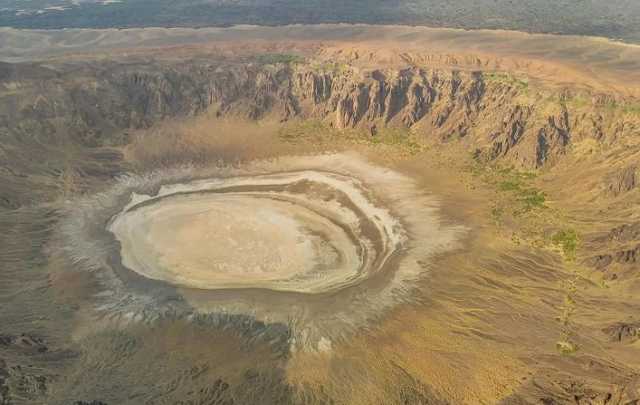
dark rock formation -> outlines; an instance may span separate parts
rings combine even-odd
[[[620,242],[624,243],[633,241],[640,240],[640,222],[637,222],[629,224],[624,224],[613,229],[606,235],[597,240],[605,242],[608,241]]]
[[[48,349],[43,340],[39,338],[24,333],[18,336],[6,335],[0,335],[0,346],[10,347],[26,352],[32,352],[43,353],[47,351]]]
[[[637,264],[640,260],[640,245],[639,245],[632,248],[618,251],[616,253],[614,258],[616,262],[624,264]]]
[[[635,188],[638,184],[637,168],[635,165],[631,165],[616,173],[609,177],[607,189],[612,195],[617,196],[623,193],[630,191]]]
[[[613,263],[613,256],[609,254],[598,254],[600,255],[593,256],[589,258],[585,261],[585,264],[596,269],[603,270],[611,264]]]
[[[615,263],[628,268],[632,268],[637,267],[640,262],[640,222],[635,222],[615,227],[606,233],[597,235],[592,238],[592,246],[598,249],[599,253],[588,258],[583,262],[588,266],[604,271],[611,265]]]
[[[615,342],[628,343],[632,343],[640,339],[640,322],[630,323],[622,322],[618,322],[607,327],[603,329],[603,332],[609,337],[611,341]]]
[[[8,382],[9,372],[8,374],[6,362],[2,359],[0,359],[0,405],[9,405],[10,403],[9,391]]]
[[[618,250],[609,254],[600,254],[592,257],[586,260],[586,264],[592,267],[602,270],[606,268],[614,262],[623,265],[637,265],[640,261],[640,245],[635,246],[635,247]]]
[[[492,143],[489,154],[489,159],[494,160],[507,155],[510,149],[514,147],[520,140],[523,135],[528,120],[532,112],[532,108],[515,105],[502,122],[499,128],[493,132],[490,136]]]

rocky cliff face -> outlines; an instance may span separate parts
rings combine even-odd
[[[463,141],[478,159],[503,162],[530,169],[551,165],[561,159],[574,142],[589,138],[604,145],[616,142],[621,137],[639,135],[640,115],[631,109],[618,108],[613,98],[585,93],[532,89],[526,81],[511,76],[477,72],[407,67],[403,69],[362,71],[336,63],[265,64],[198,61],[164,63],[147,61],[143,64],[91,63],[69,65],[3,64],[0,68],[0,137],[3,148],[0,153],[2,175],[7,186],[3,187],[0,203],[6,206],[17,206],[27,201],[28,196],[20,194],[18,185],[24,181],[37,182],[29,176],[35,169],[53,176],[62,176],[70,145],[97,155],[96,159],[82,159],[79,171],[107,177],[117,168],[105,162],[117,160],[117,153],[103,147],[127,143],[127,130],[147,127],[165,118],[192,116],[211,109],[220,115],[232,114],[254,119],[274,117],[284,121],[297,117],[318,120],[337,128],[364,128],[375,136],[375,129],[384,126],[408,127],[434,142]],[[611,186],[611,193],[622,193],[636,187],[635,176],[625,172],[619,182]],[[47,184],[43,182],[34,188],[47,192]]]

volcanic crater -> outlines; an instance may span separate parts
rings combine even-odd
[[[90,32],[3,31],[0,55],[16,63],[0,63],[0,316],[0,403],[81,404],[321,404],[636,403],[640,397],[639,314],[640,178],[640,49],[597,39],[501,32],[334,25],[183,30],[110,30]]]

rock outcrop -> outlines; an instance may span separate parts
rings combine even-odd
[[[0,359],[0,405],[9,405],[9,391],[8,382],[9,374],[7,370],[6,362],[2,359]]]
[[[638,170],[635,165],[630,165],[619,171],[615,173],[609,177],[608,186],[608,190],[612,195],[617,196],[623,193],[629,192],[638,186],[639,179],[637,174]]]
[[[0,346],[9,347],[19,350],[23,352],[34,353],[45,353],[48,349],[43,340],[37,337],[32,336],[27,334],[22,334],[18,336],[10,335],[0,335]]]
[[[620,242],[624,243],[636,240],[640,240],[640,222],[634,222],[636,223],[624,224],[614,228],[605,235],[597,239],[600,242]]]
[[[607,327],[603,329],[603,332],[609,337],[611,341],[616,342],[627,343],[631,343],[635,342],[640,339],[640,323],[638,322],[633,323],[623,322],[618,322]]]
[[[636,268],[640,262],[640,222],[633,222],[615,227],[605,234],[593,238],[593,245],[602,250],[598,253],[590,257],[585,260],[585,264],[601,271],[607,271],[610,266],[615,264],[624,268]]]

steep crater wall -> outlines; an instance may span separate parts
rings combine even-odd
[[[0,205],[14,208],[55,191],[48,179],[61,176],[70,159],[70,149],[78,152],[73,166],[87,177],[109,177],[119,170],[120,152],[115,147],[128,143],[130,130],[148,127],[165,119],[187,117],[207,112],[222,116],[239,116],[255,120],[269,118],[285,121],[298,118],[316,120],[337,129],[360,128],[374,138],[381,128],[389,126],[409,128],[431,142],[461,142],[481,161],[501,161],[531,170],[555,164],[578,142],[589,139],[605,147],[637,134],[640,129],[640,118],[633,100],[622,100],[610,95],[535,86],[526,79],[508,74],[473,71],[433,69],[411,66],[401,69],[360,70],[343,63],[307,60],[297,63],[262,63],[258,60],[231,60],[222,58],[181,62],[153,61],[127,64],[111,61],[64,64],[0,64],[0,136],[3,146],[0,156],[0,167],[3,184]],[[612,184],[610,189],[627,191],[629,182],[625,176],[620,185]],[[22,189],[25,183],[35,185],[25,193]],[[32,173],[46,174],[37,178]]]

